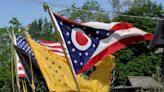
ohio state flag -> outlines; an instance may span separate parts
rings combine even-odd
[[[124,22],[117,22],[108,24],[99,22],[78,23],[72,21],[65,18],[54,13],[53,12],[54,18],[58,25],[57,26],[60,32],[59,32],[63,39],[67,49],[74,68],[76,73],[80,73],[85,71],[92,67],[93,65],[102,59],[106,57],[110,54],[112,54],[117,51],[124,47],[130,43],[135,41],[146,40],[150,40],[152,37],[152,35],[137,28],[132,25],[132,24]]]

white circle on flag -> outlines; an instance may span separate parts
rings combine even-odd
[[[78,28],[74,28],[73,30],[72,28],[71,39],[75,47],[80,50],[83,51],[89,48],[90,47],[92,42],[90,38],[86,35],[85,35],[83,30]]]

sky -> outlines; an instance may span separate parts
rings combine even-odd
[[[26,25],[30,23],[34,20],[40,18],[46,18],[50,19],[48,13],[45,12],[43,8],[41,3],[44,2],[50,2],[54,5],[50,6],[52,10],[52,11],[56,12],[65,9],[65,7],[72,7],[70,6],[74,3],[78,6],[84,5],[82,4],[86,1],[88,0],[1,0],[0,7],[0,27],[8,27],[10,26],[9,21],[10,19],[11,21],[12,17],[16,17],[22,24],[22,25]],[[97,0],[103,8],[109,11],[111,11],[111,8],[108,0]],[[161,3],[164,7],[164,0],[154,0],[158,3]]]

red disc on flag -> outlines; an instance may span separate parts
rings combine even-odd
[[[76,37],[75,37],[78,43],[78,44],[83,46],[87,44],[88,40],[86,37],[79,32],[76,32]]]
[[[72,31],[71,35],[71,39],[75,47],[80,50],[83,51],[89,48],[90,47],[92,42],[90,38],[86,35],[85,35],[83,30],[78,28],[74,28]]]

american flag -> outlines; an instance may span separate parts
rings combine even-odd
[[[99,22],[95,22],[79,23],[69,20],[65,18],[54,13],[53,12],[54,17],[54,21],[55,21],[59,30],[60,35],[61,35],[65,45],[66,45],[68,52],[76,73],[81,73],[87,70],[93,66],[96,63],[102,59],[106,57],[110,54],[112,54],[117,51],[124,47],[130,43],[136,41],[146,40],[150,40],[152,37],[152,35],[137,28],[132,25],[132,24],[124,22],[116,22],[108,24]]]
[[[22,63],[21,63],[19,58],[18,55],[16,55],[17,59],[17,63],[16,61],[17,65],[17,73],[20,78],[25,78],[26,76],[26,74],[22,65]]]
[[[36,42],[37,42],[49,49],[53,52],[59,55],[64,57],[64,53],[61,47],[60,43],[56,42],[51,42],[43,40],[36,40]],[[17,34],[16,39],[16,46],[20,49],[26,53],[27,53],[27,56],[29,53],[31,57],[35,59],[35,57],[32,51],[32,50],[28,44],[26,38],[25,38],[21,36],[18,36]],[[21,77],[26,77],[26,74],[22,65],[18,56],[16,57],[18,57],[17,62],[17,66],[18,76]]]

